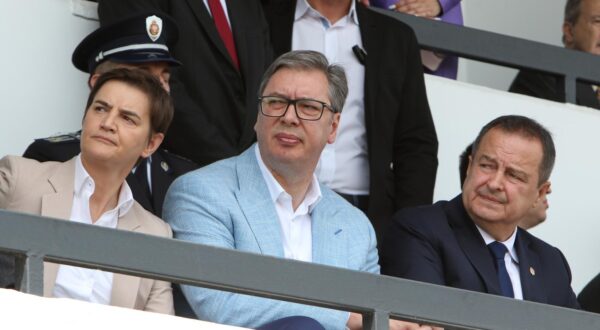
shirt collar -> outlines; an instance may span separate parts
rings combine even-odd
[[[274,177],[271,172],[264,163],[261,156],[258,144],[255,144],[255,155],[262,175],[267,185],[272,202],[275,204],[282,194],[288,194]],[[304,200],[302,202],[307,206],[309,214],[320,200],[322,196],[321,190],[317,178],[315,174],[313,173],[311,182],[306,193]]]
[[[514,244],[516,239],[517,229],[516,227],[514,231],[511,235],[506,241],[500,242],[498,243],[504,244],[506,247],[512,259],[515,263],[518,263],[518,258]],[[496,241],[491,235],[478,226],[476,225],[477,228],[479,232],[484,240],[485,244],[488,245],[493,242]]]
[[[75,163],[74,192],[75,195],[81,195],[83,192],[86,185],[90,185],[90,197],[95,189],[95,183],[93,179],[86,170],[82,163],[80,155],[77,155]],[[126,181],[124,179],[120,190],[116,209],[118,210],[119,217],[124,216],[131,208],[134,202],[132,192]]]
[[[328,25],[329,24],[328,20],[318,12],[318,11],[311,7],[307,0],[297,0],[296,5],[294,21],[297,21],[302,18],[309,15],[326,21]],[[346,21],[352,21],[354,24],[359,25],[358,17],[356,11],[356,2],[351,0],[351,6],[348,13],[345,18]],[[343,17],[340,21],[345,19]]]

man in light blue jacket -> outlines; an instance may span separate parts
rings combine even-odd
[[[164,218],[172,227],[178,239],[232,249],[374,273],[379,273],[375,234],[369,221],[364,214],[328,188],[319,184],[314,174],[321,152],[326,144],[335,142],[341,112],[348,90],[344,70],[336,65],[330,65],[321,53],[310,51],[296,51],[282,55],[267,69],[259,90],[260,96],[258,100],[259,113],[255,127],[258,142],[238,156],[220,161],[183,176],[174,182],[167,195],[164,207]],[[184,293],[198,317],[204,320],[246,327],[255,327],[289,316],[310,316],[328,329],[361,328],[361,317],[357,314],[190,286],[183,286]]]

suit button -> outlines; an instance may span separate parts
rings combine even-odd
[[[390,162],[389,166],[390,170],[392,170],[393,172],[394,166],[393,162]]]

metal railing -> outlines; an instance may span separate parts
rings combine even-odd
[[[408,24],[415,32],[420,46],[425,49],[447,53],[474,60],[519,69],[527,69],[541,71],[565,78],[565,91],[566,101],[570,103],[576,103],[576,81],[580,80],[588,83],[600,83],[600,56],[537,42],[443,22],[418,17],[384,9],[373,8],[371,9]]]
[[[366,318],[365,330],[387,329],[389,317],[443,326],[450,329],[600,329],[600,315],[540,304],[384,276],[212,247],[153,236],[0,210],[0,249],[23,256],[24,266],[21,276],[20,291],[43,295],[43,261],[86,267],[144,277],[318,306],[362,313]]]

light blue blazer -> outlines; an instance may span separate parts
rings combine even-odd
[[[165,200],[163,218],[172,226],[176,239],[284,258],[281,228],[275,208],[257,162],[253,145],[239,156],[223,160],[179,177],[170,187]],[[371,224],[364,214],[329,189],[321,185],[322,198],[312,211],[312,262],[321,264],[374,273],[379,273],[375,234]],[[319,321],[328,329],[344,329],[349,313],[339,311],[191,286],[183,286],[183,291],[194,311],[200,319],[215,322],[252,328],[283,317],[295,315],[309,316]]]

